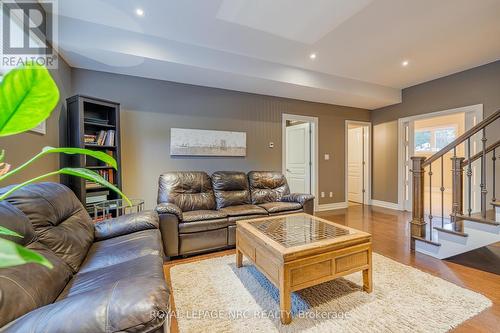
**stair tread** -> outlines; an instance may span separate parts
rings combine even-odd
[[[433,227],[435,228],[433,229],[440,231],[448,233],[455,235],[464,237],[468,237],[468,234],[464,232],[454,230],[450,228]]]
[[[465,214],[461,215],[457,214],[457,218],[464,220],[467,220],[475,222],[487,224],[492,225],[500,225],[500,222],[495,221],[495,213],[493,210],[489,210],[488,212],[487,210],[486,218],[483,218],[480,213],[471,214],[470,216]]]
[[[414,239],[417,240],[427,243],[437,246],[441,246],[441,244],[435,241],[432,241],[428,239],[416,236],[413,236]]]

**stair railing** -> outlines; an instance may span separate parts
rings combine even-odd
[[[445,190],[444,181],[444,155],[453,150],[452,163],[452,205],[450,218],[452,222],[457,221],[457,216],[464,215],[464,171],[466,167],[467,195],[467,213],[470,217],[472,210],[472,163],[480,158],[481,217],[486,218],[486,209],[487,205],[486,198],[487,193],[486,176],[486,155],[492,151],[493,176],[492,181],[493,196],[492,201],[496,201],[495,182],[497,152],[500,148],[500,140],[487,147],[486,128],[500,118],[500,109],[494,113],[461,135],[452,142],[430,157],[415,156],[411,157],[412,165],[411,171],[412,175],[412,218],[410,222],[411,246],[413,250],[415,239],[432,241],[433,217],[432,184],[433,164],[439,160],[441,173],[440,186],[441,205],[440,209],[441,217],[441,227],[444,227],[444,194]],[[424,188],[426,168],[428,168],[429,186],[429,212],[428,216],[429,226],[427,224],[424,213]],[[471,157],[471,138],[478,133],[481,133],[481,151]],[[463,143],[467,146],[467,158],[457,156],[457,147]],[[459,223],[454,226],[459,227]]]

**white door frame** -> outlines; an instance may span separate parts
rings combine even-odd
[[[405,135],[403,126],[405,122],[410,122],[421,119],[464,112],[465,113],[475,113],[479,123],[483,118],[483,104],[472,105],[440,111],[411,116],[398,119],[398,210],[404,210],[404,193],[403,189],[404,165],[404,147]],[[411,180],[410,183],[410,200],[412,196],[411,189]],[[408,208],[407,211],[411,211],[411,207]]]
[[[364,178],[366,178],[364,181],[365,185],[364,202],[365,205],[371,205],[372,203],[371,189],[372,179],[372,162],[371,164],[372,156],[372,123],[363,121],[345,120],[345,153],[344,157],[345,161],[345,202],[348,203],[348,130],[349,124],[357,125],[366,126],[369,132],[364,134],[368,137],[368,147],[365,148],[368,149],[368,157],[365,163]]]
[[[319,121],[318,117],[305,116],[301,115],[296,115],[283,113],[282,116],[282,173],[286,176],[286,122],[289,120],[301,121],[310,123],[311,137],[311,183],[311,193],[317,198],[314,201],[314,211],[316,211],[318,207],[319,198],[318,193],[318,145],[319,141],[318,136]]]

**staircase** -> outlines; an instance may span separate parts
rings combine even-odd
[[[410,222],[411,246],[414,250],[440,259],[444,259],[449,257],[495,243],[500,241],[500,201],[497,201],[495,188],[497,175],[496,162],[499,156],[500,148],[500,140],[488,145],[487,131],[491,129],[491,124],[500,122],[500,109],[429,158],[421,157],[411,157],[412,163],[412,218]],[[452,200],[451,215],[447,217],[443,216],[444,194],[445,190],[443,177],[444,173],[443,166],[444,155],[453,152],[451,173],[452,181]],[[429,184],[429,192],[432,191],[432,184],[440,185],[441,197],[441,206],[437,207],[430,192],[428,203],[424,202],[424,183],[427,176]],[[480,151],[471,157],[471,148],[474,144],[473,138],[481,137],[476,143],[480,142]],[[473,179],[476,175],[480,180],[480,191],[474,195],[473,190]],[[433,169],[441,168],[440,179],[433,179]],[[467,156],[456,156],[461,144]],[[478,209],[474,209],[475,198],[480,202]],[[488,190],[492,194],[491,200],[487,200]],[[433,216],[433,212],[441,213],[440,217]],[[489,162],[492,173],[487,174]],[[428,207],[428,212],[424,215],[424,207]]]

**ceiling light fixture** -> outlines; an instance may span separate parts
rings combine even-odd
[[[316,59],[316,54],[315,53],[311,53],[309,57],[311,57],[309,58],[313,60]]]
[[[409,65],[409,61],[408,60],[404,60],[402,63],[402,66],[405,67]]]
[[[144,16],[144,10],[140,8],[139,8],[137,9],[136,10],[136,14],[139,16]]]

